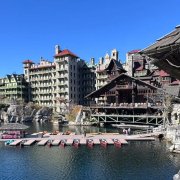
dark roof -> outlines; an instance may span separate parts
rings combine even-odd
[[[113,63],[116,65],[117,69],[122,70],[125,72],[127,71],[123,68],[123,67],[120,61],[114,60],[116,59],[111,59],[110,63],[108,65],[105,69],[107,70]]]
[[[53,57],[60,57],[69,55],[75,57],[79,57],[70,51],[71,50],[66,49],[62,51],[61,51]]]
[[[175,78],[180,79],[180,26],[177,26],[174,31],[157,40],[155,43],[141,51],[140,54],[144,54],[150,57],[152,62],[153,63],[161,69],[165,71]]]
[[[108,90],[112,88],[116,85],[116,82],[121,79],[126,78],[132,80],[136,83],[140,85],[148,87],[152,89],[160,89],[152,85],[142,81],[136,78],[129,76],[126,74],[123,73],[113,79],[108,83],[102,87],[92,92],[85,97],[86,98],[92,97],[96,97],[100,94],[107,90]]]
[[[9,123],[2,125],[0,128],[0,130],[24,130],[30,127],[27,126],[22,124],[16,123]]]
[[[146,53],[150,53],[155,51],[157,52],[161,50],[163,48],[168,46],[177,45],[179,46],[180,42],[180,26],[177,26],[175,29],[175,30],[159,39],[153,44],[150,46],[142,50],[141,52]]]
[[[129,54],[133,54],[137,53],[141,51],[141,49],[134,49],[136,50],[132,50],[127,53]]]
[[[27,63],[31,64],[34,64],[34,62],[30,60],[25,60],[24,62],[23,60],[23,64],[29,64]]]

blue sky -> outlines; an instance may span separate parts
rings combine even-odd
[[[98,61],[99,57],[104,56],[108,52],[115,48],[119,51],[120,58],[123,62],[125,59],[125,54],[129,51],[135,49],[142,49],[150,45],[157,39],[173,30],[176,26],[180,24],[180,0],[94,0],[4,0],[0,0],[0,77],[13,73],[23,73],[22,64],[22,60],[30,59],[37,63],[38,63],[41,57],[53,61],[54,49],[54,45],[59,44],[63,50],[67,48],[86,61],[93,57]]]

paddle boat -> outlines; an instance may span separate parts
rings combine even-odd
[[[7,140],[6,142],[5,140],[5,145],[9,145],[16,140]]]
[[[24,143],[28,141],[26,140],[22,140],[19,145],[20,147],[24,147]]]
[[[87,142],[88,147],[93,147],[94,144],[93,139],[88,139]]]
[[[100,143],[102,147],[103,146],[106,147],[108,143],[107,143],[106,139],[100,139]]]
[[[49,147],[53,146],[52,145],[52,140],[48,140],[47,145]]]
[[[114,146],[119,147],[121,147],[121,141],[120,143],[119,139],[115,139],[113,140],[114,142]]]
[[[66,140],[61,140],[60,145],[61,147],[65,147],[66,143]]]
[[[80,143],[80,140],[78,139],[74,139],[73,144],[73,146],[78,147],[79,147]]]

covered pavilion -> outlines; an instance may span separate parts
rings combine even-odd
[[[24,125],[25,124],[15,123],[6,123],[8,124],[3,124],[0,128],[1,134],[1,138],[4,139],[16,139],[23,138],[25,135],[25,130],[28,129],[28,126]]]
[[[174,30],[168,34],[157,40],[155,43],[144,49],[140,52],[142,54],[149,57],[151,62],[155,65],[162,69],[168,73],[172,76],[180,80],[180,25],[178,26],[176,26],[175,30]]]

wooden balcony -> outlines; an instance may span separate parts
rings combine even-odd
[[[98,108],[96,109],[100,108],[115,109],[140,109],[155,108],[153,109],[157,108],[161,108],[162,106],[162,104],[158,103],[154,104],[146,103],[122,103],[116,104],[118,103],[105,104],[101,103],[103,104],[95,104],[90,106],[90,108],[96,108],[94,109]]]
[[[118,85],[116,86],[118,90],[121,89],[128,89],[132,90],[134,88],[130,85]]]

